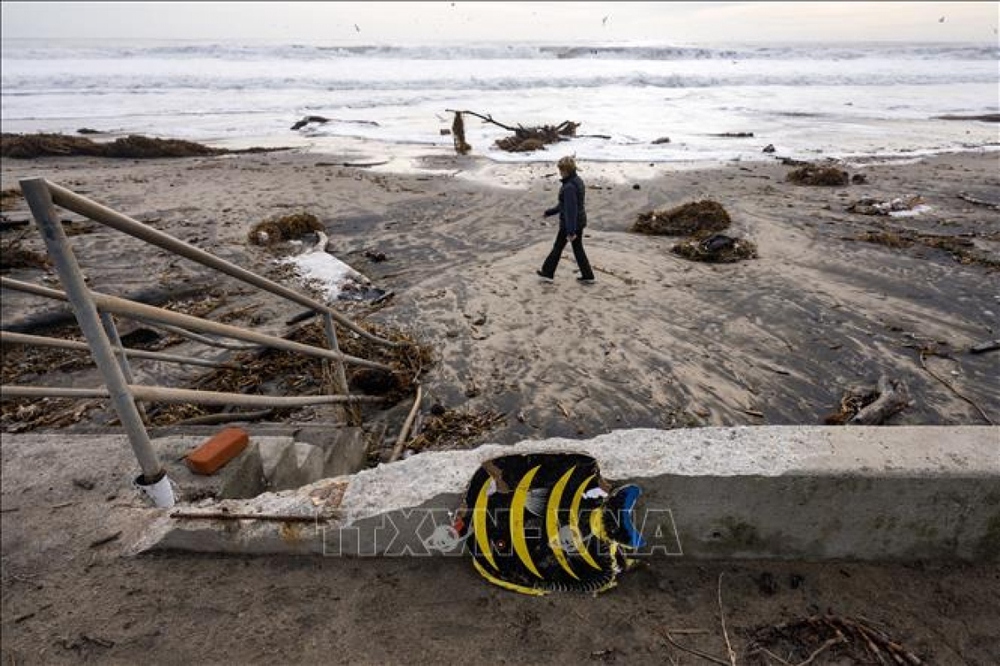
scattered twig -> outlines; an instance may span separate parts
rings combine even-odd
[[[990,425],[995,425],[989,417],[978,404],[958,391],[950,384],[937,375],[926,366],[925,358],[928,353],[926,349],[922,349],[919,355],[921,367],[929,374],[958,397],[971,405],[975,408],[986,422]]]
[[[662,631],[665,637],[671,645],[680,650],[722,666],[731,666],[731,663],[695,649],[684,646],[676,642],[670,634],[669,630],[663,628]]]
[[[725,615],[722,598],[722,581],[723,575],[721,572],[718,578],[717,595],[720,617],[721,626],[727,649],[727,653],[730,661],[731,666],[736,666],[736,654],[732,646],[728,633],[725,620]]]
[[[240,421],[256,421],[265,418],[274,412],[273,408],[248,412],[223,412],[203,415],[177,421],[172,425],[212,425],[222,423],[228,423]]]
[[[90,548],[96,548],[116,540],[121,536],[122,532],[123,531],[119,531],[101,538],[92,541],[89,545]]]
[[[170,514],[170,518],[179,519],[233,520],[254,520],[276,522],[307,522],[325,521],[329,519],[316,515],[286,515],[266,514],[215,512],[192,512],[178,511]]]
[[[846,642],[846,639],[838,629],[838,636],[827,640],[809,656],[806,660],[800,662],[795,666],[806,666],[811,663],[823,652],[834,645]]]
[[[413,405],[403,425],[389,459],[389,463],[397,460],[401,454],[414,419],[420,407],[422,396],[422,387],[418,382],[417,390]]]

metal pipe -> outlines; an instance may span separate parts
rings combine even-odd
[[[115,347],[115,352],[122,350],[128,356],[134,358],[142,358],[170,363],[186,364],[206,367],[238,369],[239,365],[232,363],[211,361],[197,358],[129,348]],[[0,343],[33,345],[89,351],[90,347],[85,342],[4,331],[0,331]]]
[[[377,337],[361,328],[342,315],[326,305],[194,246],[77,194],[53,183],[48,183],[52,201],[56,204],[134,237],[224,273],[252,285],[300,304],[311,309],[327,313],[343,326],[376,343],[391,347],[399,347],[397,343]]]
[[[129,384],[128,388],[135,397],[148,402],[201,404],[205,405],[255,407],[296,407],[320,404],[341,404],[381,402],[385,399],[380,396],[358,395],[279,396],[259,395],[206,391]],[[6,385],[0,387],[0,398],[5,399],[24,397],[29,398],[51,397],[58,398],[109,398],[109,391],[104,388],[76,388]]]
[[[209,337],[196,334],[179,327],[148,321],[140,317],[133,317],[134,320],[144,323],[153,327],[159,328],[165,331],[206,345],[229,350],[242,351],[260,348],[260,345],[254,344],[247,345],[223,342]]]
[[[266,346],[323,358],[327,358],[362,366],[391,371],[386,365],[282,338],[204,319],[91,291],[90,294],[98,308],[118,314],[137,317],[251,342]]]
[[[122,342],[113,318],[109,313],[99,312],[101,322],[111,344],[123,376],[127,384],[131,385],[135,383],[135,380],[128,362],[127,355],[124,350],[124,346]],[[133,401],[144,425],[148,427],[150,423],[148,416],[142,404],[137,401]]]
[[[101,323],[97,308],[88,289],[53,204],[47,181],[41,178],[20,179],[21,191],[30,208],[67,295],[81,329],[89,344],[95,361],[103,377],[113,405],[125,430],[142,471],[143,480],[149,485],[162,479],[163,471],[126,381],[117,362],[110,342]]]
[[[199,318],[93,291],[88,291],[94,303],[103,310],[134,318],[170,324],[286,350],[392,372],[390,366],[325,349],[291,341],[285,339]],[[23,291],[65,300],[67,296],[59,291],[3,277],[1,284]]]

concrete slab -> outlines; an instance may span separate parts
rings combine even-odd
[[[523,442],[515,446],[489,445],[473,450],[421,454],[399,462],[244,501],[225,501],[188,511],[227,511],[231,517],[224,520],[172,517],[176,512],[150,511],[150,526],[132,550],[178,549],[214,552],[408,556],[461,555],[461,544],[448,543],[446,528],[471,476],[484,460],[512,453],[573,451],[597,457],[604,477],[615,483],[635,482],[645,490],[639,518],[649,547],[639,556],[806,559],[917,560],[933,559],[1000,560],[1000,427],[886,427],[768,426],[760,427],[617,431],[588,440],[555,439]],[[259,518],[233,519],[248,514]]]
[[[199,434],[178,434],[153,440],[154,446],[174,486],[177,501],[189,503],[212,497],[243,498],[253,497],[266,489],[259,483],[264,471],[260,467],[260,449],[277,450],[292,443],[291,436],[263,436],[252,434],[247,448],[213,475],[201,475],[193,473],[183,461],[186,455],[220,430],[216,429]]]

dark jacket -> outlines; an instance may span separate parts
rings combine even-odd
[[[587,216],[585,206],[585,199],[586,187],[584,182],[575,172],[573,174],[561,180],[562,184],[558,197],[558,205],[545,211],[546,216],[554,215],[558,213],[560,217],[560,227],[568,237],[583,231],[587,223]]]

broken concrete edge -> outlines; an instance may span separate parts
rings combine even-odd
[[[765,426],[674,430],[620,430],[586,440],[553,439],[522,442],[512,446],[490,444],[472,450],[429,452],[347,476],[324,479],[294,490],[263,494],[250,500],[205,501],[189,511],[268,516],[264,519],[227,520],[170,517],[178,512],[151,511],[149,527],[127,552],[135,554],[153,550],[179,550],[252,554],[277,553],[371,556],[421,556],[461,554],[465,546],[447,549],[440,542],[475,470],[486,460],[503,455],[539,452],[578,452],[596,457],[604,477],[615,484],[634,482],[643,487],[645,518],[642,530],[653,554],[696,557],[1000,560],[1000,426],[935,427]]]

